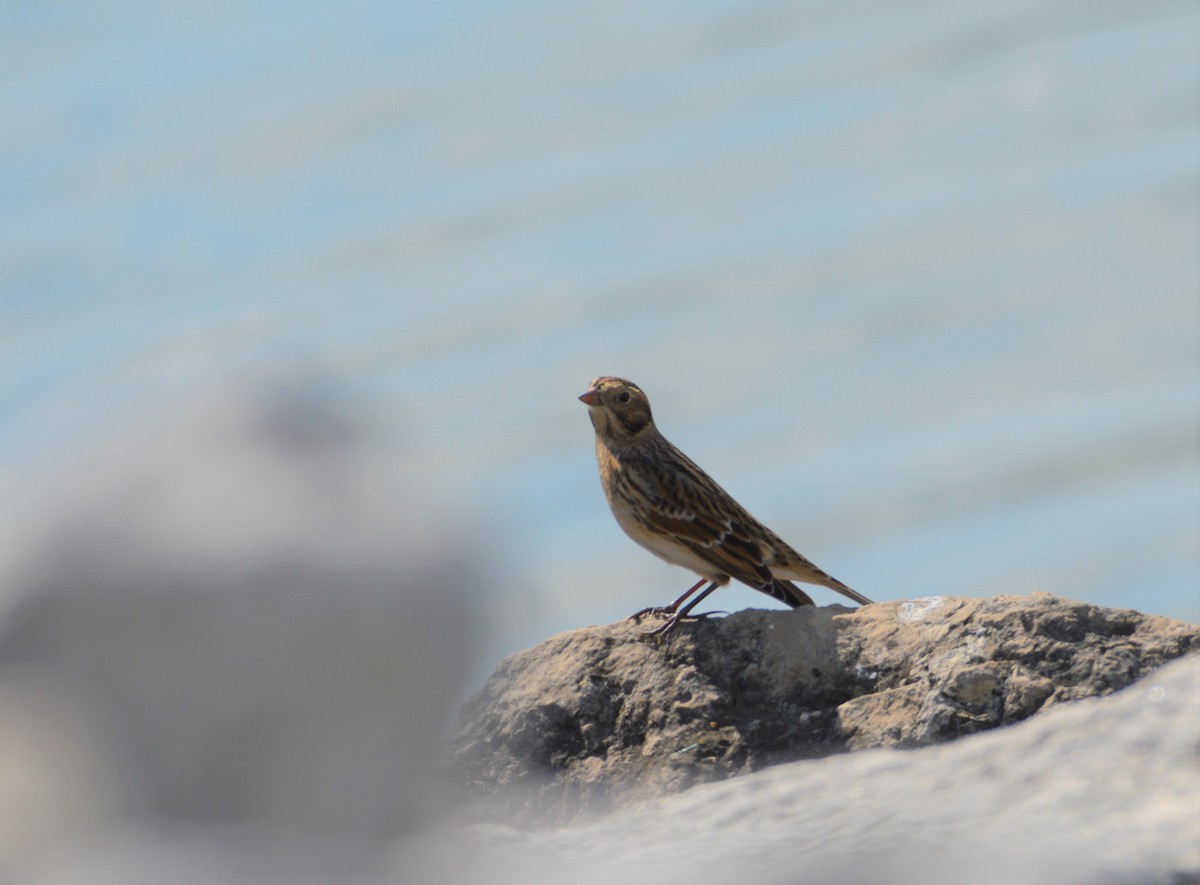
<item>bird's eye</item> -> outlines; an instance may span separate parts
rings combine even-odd
[[[627,391],[623,391],[618,398],[621,403],[628,403],[630,400],[630,393]]]

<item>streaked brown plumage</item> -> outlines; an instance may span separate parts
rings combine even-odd
[[[670,613],[671,617],[650,635],[668,634],[707,595],[733,578],[792,606],[813,605],[813,600],[790,580],[825,586],[863,605],[872,601],[816,567],[750,514],[702,470],[660,433],[654,422],[647,397],[638,386],[622,378],[600,376],[579,399],[587,405],[596,434],[596,452],[602,484],[611,509],[621,528],[635,541],[665,561],[690,569],[702,579],[669,605],[640,611],[634,618],[650,612]],[[707,582],[709,586],[685,606],[684,602]]]

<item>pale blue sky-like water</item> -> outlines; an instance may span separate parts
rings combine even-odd
[[[626,374],[648,390],[663,430],[765,521],[829,571],[876,599],[1037,591],[1198,620],[1200,485],[1196,469],[1200,363],[1197,300],[1197,11],[1192,3],[989,3],[400,4],[364,2],[11,7],[0,30],[0,471],[11,479],[72,455],[144,410],[220,379],[314,373],[336,386],[417,461],[444,498],[483,524],[503,594],[492,601],[495,654],[675,596],[690,580],[627,542],[610,518],[598,488],[585,409],[574,400],[594,374]],[[748,589],[714,595],[720,609],[774,604]],[[5,521],[20,521],[25,504],[8,497]]]

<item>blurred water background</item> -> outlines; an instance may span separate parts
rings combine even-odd
[[[156,439],[145,416],[183,414],[214,391],[301,390],[373,433],[375,453],[350,484],[385,531],[419,536],[423,512],[436,512],[475,587],[468,669],[443,688],[459,698],[502,656],[561,630],[610,620],[677,595],[691,580],[625,540],[602,502],[585,408],[574,400],[595,374],[624,374],[648,390],[662,430],[766,522],[827,570],[875,599],[1049,591],[1063,597],[1200,620],[1200,475],[1197,471],[1197,411],[1200,406],[1198,12],[1194,2],[784,3],[150,3],[120,4],[9,4],[0,17],[0,546],[7,599],[28,594],[29,550],[40,549],[39,576],[76,535],[38,527],[79,520],[71,477],[137,472],[128,460],[90,461],[116,438]],[[219,551],[231,518],[279,494],[279,483],[248,467],[237,471],[239,494],[206,501],[205,517],[164,522],[181,535],[146,543]],[[399,519],[365,489],[383,450],[414,480],[395,486]],[[153,462],[154,483],[205,472],[203,449]],[[731,587],[712,598],[723,609],[775,605],[763,595]],[[375,589],[420,594],[399,567]],[[328,502],[307,492],[296,506],[323,511]],[[459,595],[432,579],[426,592]]]

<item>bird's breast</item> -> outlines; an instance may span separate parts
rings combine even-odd
[[[610,507],[619,526],[631,539],[647,550],[666,562],[689,569],[699,575],[714,579],[721,577],[718,570],[713,569],[712,564],[700,558],[691,550],[678,541],[671,535],[649,529],[636,515],[636,505],[618,494],[611,494],[609,498]]]

